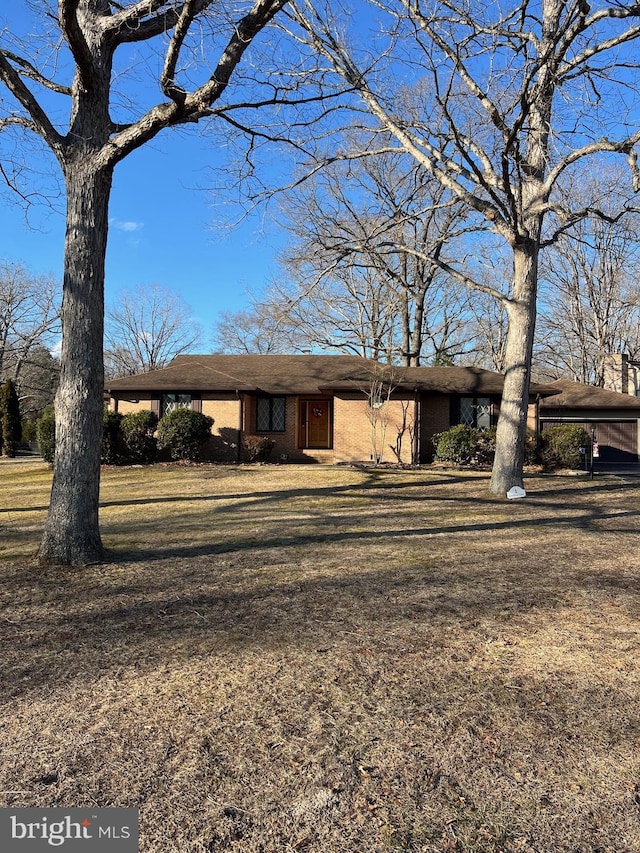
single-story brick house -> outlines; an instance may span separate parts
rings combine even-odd
[[[424,462],[432,458],[431,436],[459,423],[489,428],[497,423],[504,378],[497,373],[474,367],[388,367],[356,356],[340,355],[186,355],[175,358],[166,368],[110,381],[106,389],[112,409],[124,414],[142,409],[154,410],[159,417],[178,406],[186,406],[213,417],[212,439],[205,455],[212,460],[235,461],[240,459],[244,436],[267,436],[275,442],[272,459],[295,462],[359,462],[382,457],[383,461]],[[531,385],[529,426],[538,429],[539,402],[547,394],[558,393],[548,386]]]

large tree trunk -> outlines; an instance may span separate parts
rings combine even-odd
[[[53,482],[49,512],[39,553],[39,562],[58,564],[86,564],[100,561],[104,554],[98,523],[101,435],[103,412],[103,335],[105,259],[108,225],[108,207],[112,175],[111,170],[97,170],[90,160],[77,160],[67,165],[66,174],[67,208],[62,311],[62,346],[60,381],[55,403],[56,417],[56,446]]]
[[[507,305],[509,322],[505,358],[506,366],[502,399],[496,437],[496,451],[490,487],[491,492],[504,495],[514,486],[523,487],[523,466],[526,438],[531,362],[535,327],[539,246],[537,241],[528,240],[514,248],[514,277],[513,298]]]

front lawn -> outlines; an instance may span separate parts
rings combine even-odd
[[[488,475],[435,471],[364,470],[315,466],[161,466],[103,471],[101,524],[111,562],[79,570],[39,569],[31,564],[45,514],[51,473],[37,460],[0,462],[1,696],[0,806],[134,806],[140,809],[141,853],[384,853],[390,851],[489,853],[636,853],[640,848],[640,553],[638,547],[640,479],[609,476],[531,478],[524,501],[508,502],[488,495]]]

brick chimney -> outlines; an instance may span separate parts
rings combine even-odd
[[[618,353],[605,356],[604,363],[604,387],[609,390],[627,394],[630,393],[629,382],[629,359],[626,354]]]

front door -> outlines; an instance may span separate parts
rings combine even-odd
[[[319,400],[301,400],[299,415],[300,430],[299,443],[301,449],[328,449],[332,447],[332,401],[325,399]]]

